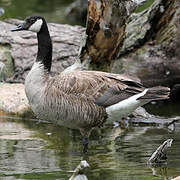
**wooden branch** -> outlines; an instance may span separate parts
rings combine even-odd
[[[167,160],[167,151],[169,147],[171,147],[173,140],[174,139],[170,139],[166,140],[162,145],[160,145],[157,149],[152,155],[148,161],[149,164],[158,164],[165,163]]]

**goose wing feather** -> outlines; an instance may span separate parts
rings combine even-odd
[[[71,72],[66,74],[62,74],[51,79],[49,83],[47,88],[53,87],[55,89],[60,93],[62,92],[66,94],[67,95],[75,96],[79,98],[82,98],[86,100],[90,100],[94,102],[94,103],[104,107],[110,106],[119,102],[137,93],[140,93],[144,89],[139,79],[138,78],[132,77],[125,75],[121,75],[110,73],[95,71],[74,71],[76,72]]]

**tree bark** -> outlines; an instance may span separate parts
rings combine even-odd
[[[129,0],[124,1],[114,0],[105,1],[107,0],[90,0],[88,8],[88,17],[86,29],[85,42],[80,51],[80,59],[82,63],[88,59],[90,62],[88,69],[110,71],[114,62],[117,58],[119,51],[122,47],[124,42],[126,33],[125,31],[128,18],[131,13],[135,8],[133,8],[134,3]]]

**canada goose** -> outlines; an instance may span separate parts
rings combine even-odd
[[[32,109],[36,116],[41,119],[51,120],[53,122],[66,127],[80,130],[83,138],[83,152],[86,152],[88,147],[88,138],[93,127],[101,127],[108,117],[112,112],[117,111],[119,112],[119,119],[132,113],[136,108],[145,104],[153,100],[159,100],[168,98],[169,92],[169,88],[165,87],[155,87],[147,89],[143,87],[139,79],[123,75],[94,71],[77,71],[66,73],[61,73],[60,75],[53,77],[50,76],[51,65],[52,61],[52,44],[46,21],[43,17],[37,16],[26,17],[25,22],[15,27],[12,31],[28,30],[37,33],[38,45],[38,49],[36,61],[34,63],[32,68],[26,78],[25,83],[25,91]]]

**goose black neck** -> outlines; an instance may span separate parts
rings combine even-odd
[[[47,25],[45,21],[45,19],[42,25],[41,30],[37,33],[38,45],[38,50],[37,57],[36,61],[39,62],[40,62],[44,65],[44,69],[46,69],[49,73],[51,69],[52,59],[52,44],[50,36]]]

